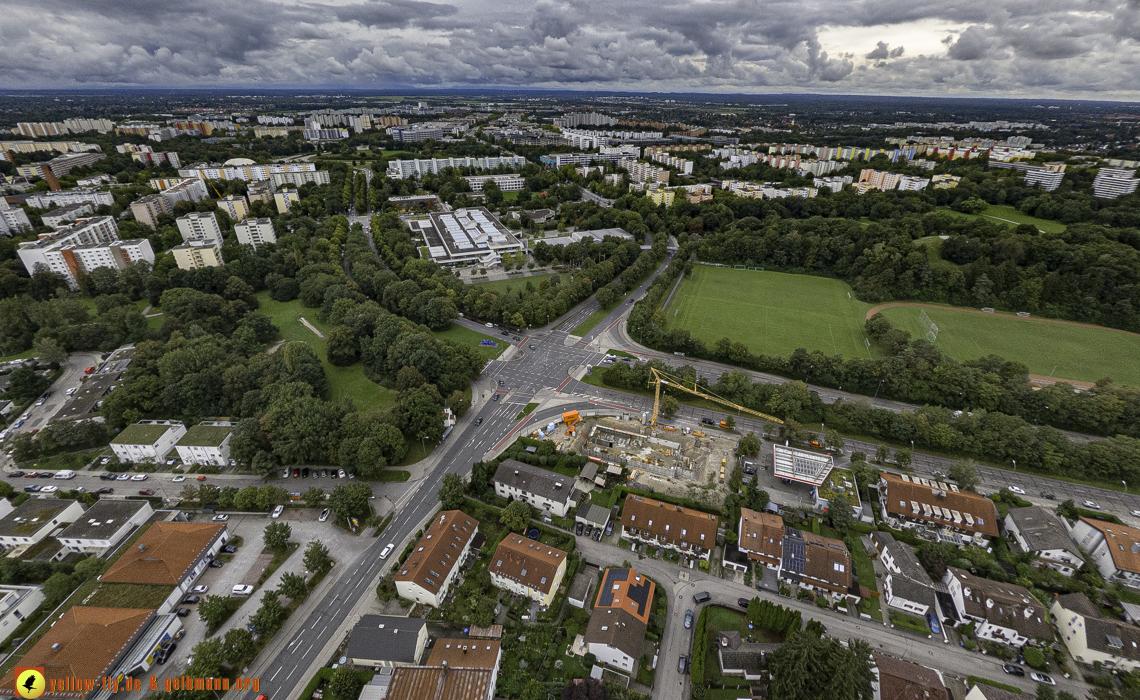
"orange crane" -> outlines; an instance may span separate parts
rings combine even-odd
[[[661,390],[662,385],[670,386],[688,393],[720,404],[741,412],[758,417],[764,420],[783,425],[783,421],[773,416],[741,406],[704,389],[688,387],[678,378],[650,366],[653,377],[649,382],[649,386],[655,387],[655,393],[653,410],[650,421],[651,428],[655,427],[660,408]]]

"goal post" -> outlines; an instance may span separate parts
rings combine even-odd
[[[930,318],[924,309],[920,309],[919,320],[920,326],[923,333],[927,340],[931,342],[936,342],[938,336],[939,328]]]

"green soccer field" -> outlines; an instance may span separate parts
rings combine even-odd
[[[854,298],[847,284],[839,280],[803,275],[722,268],[697,265],[691,278],[684,279],[666,311],[669,327],[685,329],[709,346],[724,337],[744,343],[752,353],[788,356],[797,349],[818,350],[830,355],[840,354],[847,358],[877,356],[877,352],[867,348],[863,331],[865,314],[871,306]]]
[[[931,321],[938,326],[936,344],[943,353],[962,362],[992,354],[1026,363],[1030,373],[1091,382],[1110,376],[1118,385],[1140,385],[1140,337],[1097,328],[1090,328],[1022,319],[1009,314],[978,314],[947,308],[892,307],[881,312],[896,327],[910,332],[913,337],[926,337],[926,330],[920,322],[920,311],[925,310]]]

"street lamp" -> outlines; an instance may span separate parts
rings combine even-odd
[[[1017,471],[1016,462],[1016,460],[1015,459],[1011,459],[1014,469],[1015,473]]]
[[[873,398],[877,398],[877,394],[878,394],[882,384],[885,380],[886,379],[881,379],[879,385],[877,386],[875,394]]]

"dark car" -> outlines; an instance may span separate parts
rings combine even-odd
[[[1024,677],[1025,673],[1024,669],[1016,665],[1010,664],[1003,664],[1003,671],[1008,674],[1020,677]]]
[[[592,535],[593,529],[594,529],[592,525],[588,524],[586,524],[584,532],[584,536],[588,537]]]
[[[192,611],[188,608],[178,608],[175,612],[178,617],[184,617],[188,616]]]
[[[54,478],[55,474],[54,472],[41,472],[36,475],[40,478],[48,478],[46,479]]]
[[[40,491],[42,487],[38,485],[32,484],[34,485],[29,485],[24,487],[24,492],[28,493],[32,493]]]
[[[744,608],[748,608],[749,604],[750,604],[750,600],[746,598],[739,598],[737,602],[740,607]]]
[[[714,421],[712,419],[706,418],[702,418],[701,421],[703,424],[710,425],[715,425]]]
[[[686,672],[688,659],[685,655],[681,655],[679,659],[678,671],[683,674]]]
[[[575,527],[575,536],[582,536],[584,529],[584,523],[578,522]]]
[[[235,545],[226,545],[222,548],[223,553],[236,553],[238,549]]]
[[[301,477],[304,478],[309,478],[310,474],[310,472],[309,468],[303,468],[301,472]]]
[[[106,495],[114,493],[114,488],[110,487],[105,487],[98,489],[96,493],[100,495]]]
[[[482,424],[483,419],[480,417],[476,419],[474,423],[477,426]]]
[[[15,471],[8,474],[8,478],[20,478],[25,476],[25,473],[21,471]]]
[[[612,534],[614,527],[614,523],[611,519],[610,521],[608,521],[604,531],[606,536],[610,536]]]
[[[603,533],[601,527],[594,530],[592,538],[595,541],[600,541]]]
[[[216,559],[209,562],[209,567],[214,568],[222,568],[226,562]]]
[[[151,496],[155,494],[155,489],[140,489],[138,494],[145,496]]]
[[[196,604],[200,601],[200,597],[197,595],[192,595],[185,597],[182,601],[183,604]]]
[[[492,401],[496,402],[499,401],[500,396],[497,394],[496,394],[492,396]]]
[[[108,472],[104,472],[99,475],[99,480],[112,481],[118,479],[115,473]]]
[[[528,348],[533,351],[537,349],[535,345],[533,344],[528,344]]]
[[[1056,495],[1050,492],[1041,492],[1041,497],[1042,497],[1049,500],[1056,500]]]
[[[502,329],[501,334],[503,336],[508,336],[511,334],[507,331]]]

